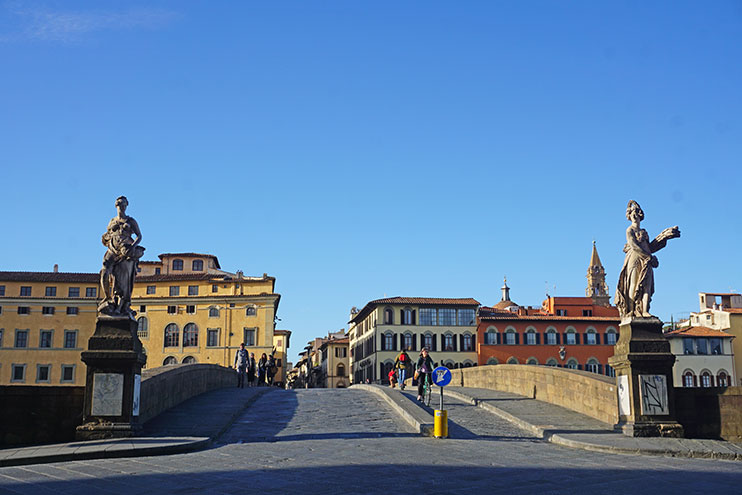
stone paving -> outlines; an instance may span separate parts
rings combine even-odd
[[[270,390],[243,412],[212,448],[198,452],[155,457],[95,460],[0,468],[0,494],[94,493],[109,494],[199,494],[203,493],[228,494],[245,492],[351,494],[415,492],[464,494],[479,493],[623,493],[739,493],[742,482],[740,463],[731,461],[604,454],[565,448],[544,442],[477,408],[460,401],[447,401],[454,438],[443,440],[418,436],[379,398],[363,390]]]

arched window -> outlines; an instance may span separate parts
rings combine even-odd
[[[195,323],[189,323],[185,325],[183,333],[183,347],[198,347],[198,329]]]
[[[395,336],[391,333],[386,333],[388,334],[384,334],[384,350],[393,350],[394,345],[393,341]]]
[[[539,364],[537,359],[535,357],[531,357],[527,359],[526,364],[529,365],[537,365]]]
[[[336,376],[341,377],[345,377],[345,368],[344,364],[340,363],[337,365],[336,372]]]
[[[568,360],[565,367],[571,369],[578,369],[578,362],[576,359],[572,358]]]
[[[175,357],[169,356],[163,362],[163,364],[164,366],[173,365],[177,364],[177,360]]]
[[[166,326],[164,334],[164,347],[179,347],[179,328],[175,323],[171,323]]]
[[[536,345],[537,343],[537,334],[535,329],[534,328],[530,328],[526,330],[525,338],[526,336],[526,342],[524,342],[528,345]]]
[[[218,308],[214,307],[210,307],[209,310],[209,317],[218,317],[220,316],[220,312]]]
[[[246,309],[246,316],[254,316],[257,314],[257,310],[255,306],[248,306]]]
[[[516,330],[513,328],[508,328],[505,332],[505,343],[508,345],[516,345],[518,342],[518,336]]]
[[[203,260],[193,260],[192,265],[192,271],[203,271]]]
[[[587,361],[585,370],[596,374],[600,373],[600,366],[599,361],[595,358],[591,358]]]
[[[572,327],[568,327],[565,333],[565,344],[571,345],[575,345],[577,343],[576,338],[576,330]]]
[[[146,317],[140,317],[137,321],[137,333],[139,338],[148,338],[148,321]]]
[[[450,361],[445,363],[444,362],[444,366],[449,369],[454,369],[456,368],[455,363],[454,363]]]
[[[615,329],[611,327],[610,327],[606,330],[605,339],[606,344],[611,345],[615,345],[617,340],[617,334]]]
[[[429,351],[433,349],[433,335],[427,332],[424,336],[424,347],[426,347]]]
[[[473,366],[473,363],[467,360],[467,361],[464,362],[462,366],[464,368],[468,368]]]
[[[598,343],[597,340],[597,333],[595,329],[593,328],[589,328],[586,330],[585,339],[585,343],[588,345],[595,345]]]
[[[408,350],[412,350],[413,348],[413,338],[412,334],[408,333],[405,333],[403,337],[404,343],[403,342],[404,349]]]
[[[393,324],[393,310],[390,308],[385,308],[384,311],[384,324],[389,325]]]
[[[519,362],[517,358],[515,357],[511,357],[507,360],[507,364],[519,364]]]
[[[403,311],[403,324],[407,325],[411,325],[414,324],[413,319],[413,311],[409,308],[405,308]]]
[[[717,375],[717,386],[722,387],[727,387],[730,385],[729,380],[729,376],[725,371],[721,370]]]
[[[194,356],[186,356],[182,361],[183,364],[196,364],[197,362]]]
[[[689,387],[687,388],[694,387],[695,385],[696,379],[693,372],[690,370],[686,370],[683,375],[683,387]]]
[[[701,374],[701,386],[704,387],[712,387],[713,385],[713,378],[711,374],[708,370],[704,370]]]
[[[444,351],[453,351],[454,349],[454,336],[451,334],[447,334],[445,335],[444,336]]]
[[[558,343],[558,335],[556,329],[553,327],[549,327],[546,331],[545,336],[546,344],[549,345],[557,345]]]
[[[395,364],[391,361],[387,361],[389,362],[381,363],[380,368],[381,366],[381,381],[384,383],[389,383],[389,374],[392,369],[393,369],[393,364]]]
[[[485,344],[488,345],[496,345],[497,343],[497,330],[495,327],[491,326],[489,327],[488,327],[485,333]]]
[[[555,358],[549,358],[546,362],[546,366],[550,366],[555,367],[559,364]]]
[[[486,364],[489,365],[495,365],[499,364],[499,361],[495,358],[494,357],[490,357],[487,361]]]
[[[614,377],[616,376],[615,371],[615,369],[611,366],[607,364],[605,366],[606,371],[606,375],[610,377]]]
[[[473,348],[472,335],[468,334],[464,334],[463,337],[463,347],[462,351],[471,351],[475,350]]]
[[[182,271],[184,266],[183,260],[181,259],[174,259],[172,262],[172,270],[175,271]]]

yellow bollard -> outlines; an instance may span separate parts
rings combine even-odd
[[[447,410],[434,410],[434,436],[437,438],[447,438],[448,434],[447,414]]]

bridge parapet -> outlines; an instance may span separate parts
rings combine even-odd
[[[564,407],[612,425],[618,422],[617,392],[615,379],[584,371],[535,365],[519,365],[498,364],[451,370],[453,375],[451,384],[467,387],[484,388],[514,393]]]

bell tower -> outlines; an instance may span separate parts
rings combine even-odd
[[[605,281],[605,271],[597,252],[595,240],[593,243],[592,252],[589,266],[587,272],[587,281],[586,296],[591,297],[595,305],[606,306],[610,306],[610,298],[608,292],[608,287]]]

